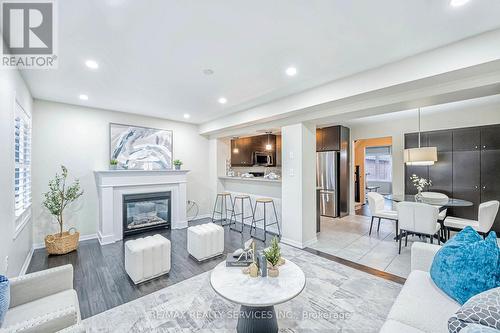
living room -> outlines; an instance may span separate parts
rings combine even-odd
[[[381,1],[254,2],[250,3],[154,1],[147,3],[118,0],[76,2],[44,0],[39,2],[2,1],[2,64],[0,68],[0,149],[0,186],[4,190],[0,206],[0,332],[165,332],[169,331],[252,332],[478,332],[500,330],[500,280],[498,223],[500,132],[500,3],[493,0]],[[491,311],[485,316],[467,316],[471,308]]]

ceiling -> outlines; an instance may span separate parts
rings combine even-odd
[[[430,116],[449,114],[455,112],[486,109],[497,110],[500,106],[500,94],[493,95],[454,102],[423,107],[421,109],[421,116],[423,120]],[[366,126],[375,126],[390,122],[407,119],[411,120],[416,124],[418,124],[418,111],[417,107],[412,109],[395,112],[347,120],[342,123],[347,127]],[[427,121],[436,121],[432,117]]]
[[[461,8],[451,8],[448,0],[309,0],[242,1],[220,0],[154,0],[147,1],[125,0],[65,0],[58,2],[59,20],[59,68],[55,70],[25,70],[23,74],[35,98],[185,121],[201,123],[320,85],[327,82],[388,63],[487,31],[500,27],[500,0],[472,0]],[[90,70],[84,64],[89,58],[97,61],[100,69]],[[297,67],[297,76],[289,77],[284,73],[289,66]],[[226,105],[219,104],[218,99],[223,96],[228,99]],[[88,94],[88,101],[79,100],[79,94]],[[212,75],[203,74],[206,69],[214,70]],[[189,119],[182,118],[187,112]]]

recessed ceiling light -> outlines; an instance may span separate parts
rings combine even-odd
[[[286,74],[289,76],[295,76],[297,73],[297,69],[294,67],[290,67],[286,69]]]
[[[190,117],[190,115],[189,114],[185,114],[182,116],[186,119],[189,119]]]
[[[225,104],[227,103],[227,99],[224,97],[220,97],[218,100],[219,103],[221,104]]]
[[[80,94],[79,96],[80,100],[87,100],[89,99],[88,95],[84,94]]]
[[[85,63],[86,66],[91,69],[98,69],[99,66],[97,62],[93,60],[86,60]]]
[[[470,1],[468,0],[451,0],[450,3],[451,6],[454,7],[460,7],[464,5]]]

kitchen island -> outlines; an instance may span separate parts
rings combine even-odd
[[[234,196],[240,194],[245,194],[250,196],[253,206],[255,206],[255,200],[258,198],[272,198],[276,207],[276,210],[281,227],[281,179],[266,179],[263,177],[246,178],[242,177],[218,176],[224,192],[231,192],[234,201]],[[267,205],[266,215],[268,219],[268,224],[274,222],[274,213],[272,210],[272,205]],[[255,219],[257,220],[262,218],[263,214],[263,205],[259,205],[255,213]],[[244,200],[244,208],[245,216],[250,215],[252,210],[248,204],[248,200]],[[237,200],[235,209],[237,213],[241,212],[241,200]],[[277,232],[276,225],[267,228],[273,232]],[[250,225],[252,219],[247,219],[244,223]],[[256,226],[262,228],[262,222],[258,222]],[[241,216],[239,216],[237,221],[240,221]]]

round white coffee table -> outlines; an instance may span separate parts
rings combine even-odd
[[[228,300],[241,305],[240,315],[238,317],[237,333],[258,332],[278,332],[278,325],[274,305],[282,303],[294,298],[301,293],[305,286],[305,276],[303,272],[297,265],[286,259],[286,263],[279,268],[279,276],[275,278],[269,276],[253,278],[246,274],[242,274],[242,267],[226,267],[226,261],[222,262],[215,267],[211,273],[210,281],[213,288],[218,294]]]

